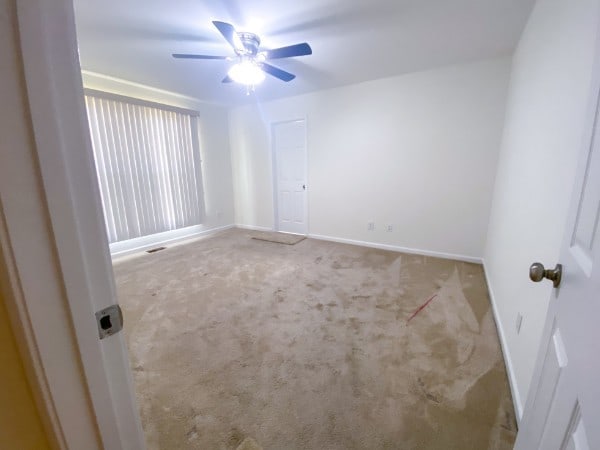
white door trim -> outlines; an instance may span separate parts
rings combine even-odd
[[[48,212],[46,217],[36,217],[43,223],[49,222],[51,229],[43,242],[54,250],[54,284],[62,285],[62,302],[66,298],[68,304],[62,307],[69,312],[84,375],[84,399],[90,403],[94,420],[92,436],[83,436],[82,417],[61,399],[69,397],[68,387],[55,378],[48,377],[47,383],[68,448],[98,448],[98,437],[105,449],[144,449],[144,438],[133,393],[133,386],[126,349],[122,333],[99,341],[94,310],[116,302],[116,298],[107,238],[103,220],[84,105],[72,0],[17,0],[17,12],[26,86],[35,142],[35,159],[38,165],[37,179],[31,181],[39,185],[41,179],[43,192],[38,201],[39,211]],[[37,319],[44,313],[45,303],[25,294],[23,300],[30,316],[38,323],[32,323],[37,347],[46,371],[49,361],[73,360],[72,348],[59,349],[40,339],[40,335],[52,336],[52,317],[45,323]],[[24,283],[26,275],[42,269],[43,261],[28,260],[27,264],[16,258],[16,265],[25,291],[29,287]],[[19,218],[3,204],[6,222],[18,224]],[[9,237],[10,245],[14,250],[27,243],[20,239]],[[26,177],[32,178],[31,173],[22,173]]]
[[[307,185],[307,190],[305,202],[306,236],[310,235],[309,204],[309,199],[310,185],[308,177],[309,158],[308,125],[307,115],[306,116],[271,122],[270,127],[270,133],[269,137],[271,150],[271,169],[272,179],[273,201],[273,216],[274,220],[273,231],[279,231],[279,210],[277,172],[277,159],[274,138],[273,140],[275,126],[282,124],[300,121],[304,121],[305,135],[305,171],[304,175]]]

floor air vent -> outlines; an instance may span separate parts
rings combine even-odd
[[[147,250],[146,249],[146,253],[153,253],[166,249],[166,247],[158,247],[156,248],[151,249]]]

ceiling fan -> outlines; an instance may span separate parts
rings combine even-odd
[[[219,21],[212,21],[214,25],[232,47],[236,55],[233,57],[213,55],[189,54],[172,54],[174,58],[191,59],[221,60],[236,61],[222,81],[224,83],[236,82],[246,85],[249,89],[263,81],[266,73],[283,81],[288,82],[294,79],[295,75],[267,63],[268,60],[279,59],[312,54],[312,50],[308,43],[302,43],[269,50],[259,51],[260,39],[256,34],[248,32],[237,32],[232,24]]]

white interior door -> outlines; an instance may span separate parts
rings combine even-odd
[[[596,91],[593,112],[589,129],[593,130],[583,153],[559,262],[563,265],[562,282],[552,297],[541,347],[515,448],[519,450],[546,449],[570,449],[585,450],[600,449],[600,269],[600,238],[599,234],[600,202],[600,121],[598,117],[598,91]]]
[[[273,124],[272,133],[273,150],[274,148],[276,199],[276,222],[278,231],[300,234],[307,234],[307,189],[306,182],[307,164],[306,141],[306,126],[305,119],[290,121]]]

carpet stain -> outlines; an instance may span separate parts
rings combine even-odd
[[[270,245],[249,238],[247,231],[231,230],[213,237],[173,246],[152,255],[145,254],[115,262],[114,268],[138,402],[148,449],[199,449],[250,450],[273,449],[345,450],[358,449],[486,449],[503,450],[512,448],[516,432],[513,406],[481,265],[307,239],[293,245]],[[405,320],[433,294],[437,297],[407,325]]]

